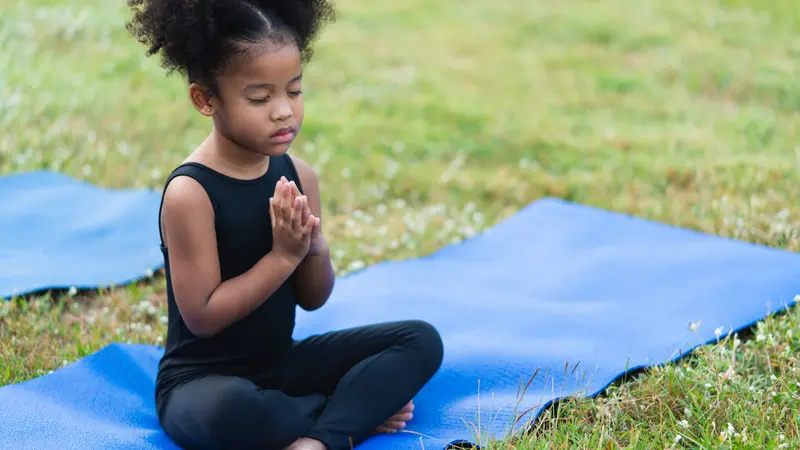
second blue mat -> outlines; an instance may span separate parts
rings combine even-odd
[[[792,304],[800,289],[800,255],[702,234],[558,200],[544,199],[533,203],[509,219],[470,240],[419,259],[378,264],[339,280],[329,304],[318,311],[299,314],[296,337],[362,324],[401,319],[425,319],[440,329],[446,347],[443,367],[417,397],[415,416],[405,433],[376,437],[359,446],[359,450],[443,450],[449,442],[466,441],[485,443],[488,436],[503,437],[522,410],[532,409],[520,422],[527,423],[554,399],[575,394],[596,395],[628,369],[669,362],[699,345],[753,323]],[[154,347],[116,344],[65,368],[26,383],[0,388],[0,448],[175,449],[158,426],[153,405],[154,375],[161,350]],[[518,392],[537,371],[522,399]],[[702,323],[696,331],[690,330],[690,323]]]
[[[72,287],[90,289],[124,284],[143,278],[163,265],[157,222],[161,193],[144,189],[105,189],[52,171],[33,171],[0,177],[0,299],[52,289],[68,289]]]

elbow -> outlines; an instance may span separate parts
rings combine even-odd
[[[298,305],[305,311],[310,312],[315,311],[321,308],[327,302],[327,298],[322,298],[321,300],[314,302],[307,302],[309,301],[298,303]]]
[[[220,324],[213,320],[213,318],[206,314],[203,314],[203,311],[197,311],[192,314],[184,314],[183,316],[184,322],[188,330],[196,337],[203,339],[212,337],[220,332],[221,328]]]
[[[214,336],[218,333],[218,330],[209,328],[198,328],[190,329],[193,335],[198,338],[203,339],[210,338]]]
[[[194,321],[185,320],[186,327],[195,337],[203,339],[212,337],[220,331],[211,325],[201,320],[192,320]]]
[[[309,292],[304,292],[300,291],[301,294],[298,300],[298,305],[304,310],[309,312],[317,310],[323,307],[327,302],[332,292],[334,283],[333,278],[323,286]]]
[[[214,289],[211,293],[202,298],[194,297],[194,301],[186,301],[186,298],[193,298],[188,296],[180,297],[176,297],[176,302],[179,313],[186,327],[191,334],[198,338],[209,338],[219,333],[225,328],[224,321],[218,309],[213,308],[212,298],[217,289]]]
[[[308,295],[304,296],[298,301],[298,305],[304,310],[309,312],[317,310],[324,306],[327,302],[331,292],[319,292],[314,295]]]
[[[297,297],[297,305],[301,307],[305,311],[315,311],[325,306],[333,291],[333,286],[335,283],[335,277],[332,276],[323,282],[309,285],[298,284],[295,290],[295,294]]]

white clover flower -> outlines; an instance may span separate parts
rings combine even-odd
[[[359,270],[365,267],[365,263],[363,261],[359,260],[353,260],[348,266],[348,270],[353,271]]]

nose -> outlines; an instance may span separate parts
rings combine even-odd
[[[293,112],[290,103],[284,99],[283,99],[275,103],[275,107],[272,113],[272,120],[277,122],[280,121],[285,121],[289,119],[293,116]]]

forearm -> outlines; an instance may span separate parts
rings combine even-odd
[[[335,281],[335,273],[331,262],[329,246],[325,243],[319,254],[315,255],[308,255],[299,265],[297,269],[295,282],[298,305],[305,310],[310,311],[315,310],[323,306],[327,301],[333,289]]]
[[[202,330],[204,335],[215,335],[253,311],[275,292],[289,277],[296,268],[298,263],[273,252],[266,255],[248,271],[236,277],[221,283],[212,293],[204,308]]]

